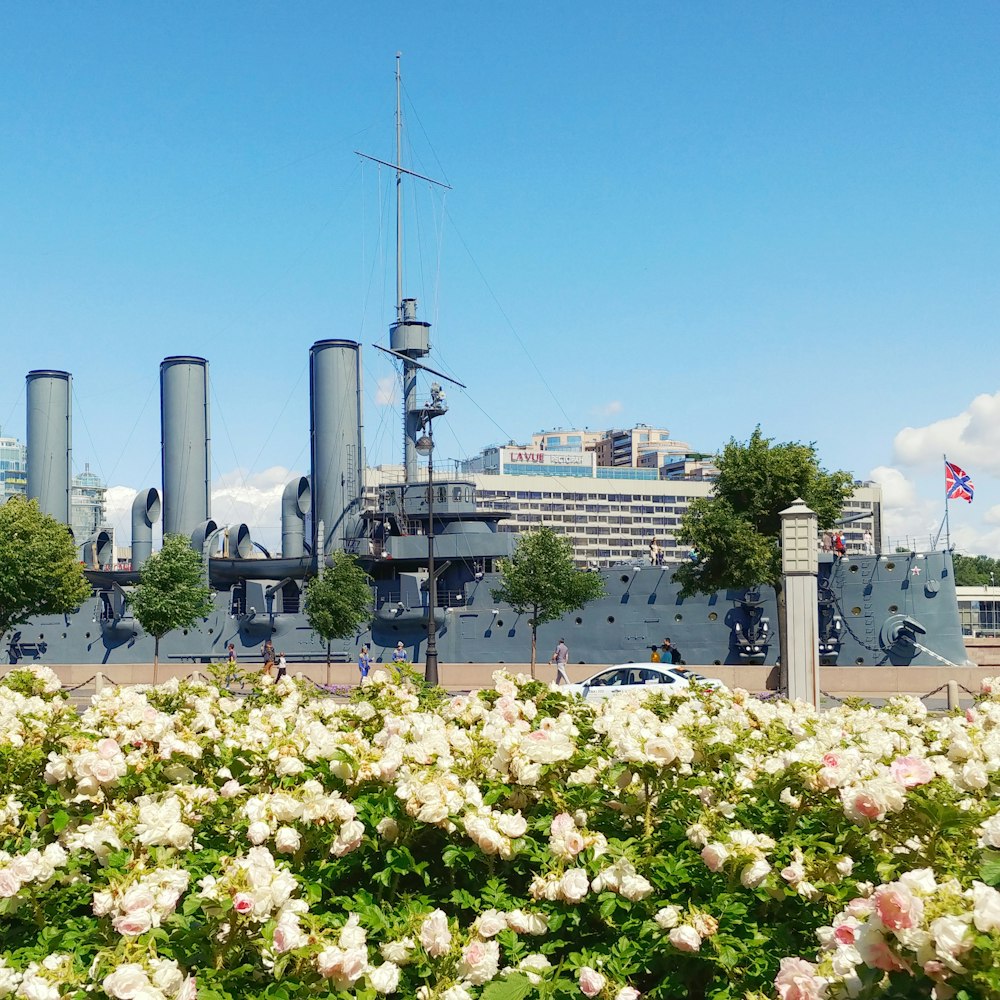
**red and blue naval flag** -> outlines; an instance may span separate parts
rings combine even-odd
[[[960,499],[971,503],[973,499],[974,487],[968,474],[954,463],[945,461],[946,499]]]

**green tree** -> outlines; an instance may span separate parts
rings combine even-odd
[[[984,555],[969,556],[954,552],[953,560],[956,586],[982,587],[995,585],[996,581],[1000,580],[1000,561]]]
[[[16,625],[22,624],[39,615],[66,613],[78,607],[91,593],[91,588],[84,575],[72,537],[66,526],[40,511],[37,501],[14,496],[0,507],[0,639]]]
[[[511,558],[500,562],[501,585],[490,592],[495,600],[505,602],[518,614],[527,614],[531,632],[531,676],[535,676],[537,630],[540,625],[558,618],[602,596],[604,592],[603,578],[598,574],[581,571],[574,565],[572,548],[569,542],[546,526],[521,535]]]
[[[129,600],[134,615],[144,630],[154,638],[154,657],[153,684],[157,683],[159,644],[162,637],[173,629],[199,627],[199,620],[205,618],[212,610],[209,587],[205,579],[202,556],[191,547],[190,540],[181,535],[166,535],[161,550],[149,558],[142,567],[139,583]]]
[[[761,585],[772,585],[778,597],[779,637],[781,648],[786,649],[784,593],[782,587],[780,539],[780,513],[799,497],[817,514],[819,531],[831,528],[842,515],[843,506],[853,489],[853,477],[847,471],[827,472],[820,467],[815,445],[789,442],[777,444],[762,435],[759,425],[745,444],[732,438],[715,460],[719,473],[709,497],[693,500],[681,520],[677,540],[695,550],[697,559],[680,566],[674,575],[683,596],[727,589],[748,589]]]
[[[373,601],[370,580],[354,556],[339,551],[333,553],[331,565],[324,568],[322,574],[309,580],[305,589],[305,614],[312,629],[320,635],[327,645],[327,684],[330,680],[330,650],[332,638],[345,639],[355,634],[370,621]]]

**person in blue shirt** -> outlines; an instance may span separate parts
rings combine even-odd
[[[408,656],[401,640],[397,644],[392,656],[392,662],[396,663],[408,661]]]
[[[367,645],[363,644],[360,650],[358,660],[358,664],[361,680],[364,680],[368,675],[371,663],[370,654]]]

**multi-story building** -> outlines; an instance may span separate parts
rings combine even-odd
[[[106,517],[106,487],[100,478],[91,471],[87,462],[84,472],[74,476],[71,488],[71,525],[75,539],[81,544],[91,538],[98,530],[107,528]],[[13,495],[27,495],[27,448],[16,437],[0,437],[0,504]]]
[[[26,446],[15,437],[0,437],[0,504],[14,494],[24,495],[26,488],[26,478],[27,456]]]
[[[685,442],[673,440],[667,428],[654,428],[644,424],[637,424],[634,428],[597,430],[583,429],[559,429],[536,432],[531,439],[531,450],[580,452],[593,451],[596,456],[596,464],[603,467],[620,466],[635,467],[643,459],[654,467],[660,466],[667,460],[690,452],[690,446]]]
[[[94,536],[99,529],[106,528],[106,488],[100,477],[90,471],[90,464],[86,463],[84,472],[74,476],[71,491],[71,525],[74,536],[78,543],[82,543]]]
[[[487,449],[474,459],[461,463],[456,475],[473,484],[482,506],[505,511],[508,516],[498,530],[519,533],[544,525],[569,539],[580,567],[601,567],[624,562],[678,562],[689,556],[689,551],[677,543],[676,534],[681,518],[692,499],[709,495],[713,484],[708,476],[668,478],[654,465],[647,467],[599,466],[593,452],[505,447]],[[869,531],[877,550],[881,541],[881,489],[874,483],[858,483],[843,513],[851,521],[842,531],[849,552],[864,551],[864,534]],[[402,481],[402,468],[393,466],[368,470],[368,501],[374,506],[379,484]]]

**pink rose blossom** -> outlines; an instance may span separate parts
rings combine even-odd
[[[640,994],[638,990],[633,987],[625,986],[620,989],[616,994],[614,1000],[639,1000]]]
[[[913,756],[907,756],[896,759],[889,768],[894,779],[905,788],[910,788],[925,784],[931,781],[934,776],[933,770],[925,759]]]
[[[252,912],[254,908],[254,897],[247,893],[237,893],[233,898],[233,903],[235,911],[239,914],[245,915]]]
[[[786,957],[781,960],[779,972],[774,981],[775,988],[782,1000],[818,1000],[825,995],[825,981],[816,974],[816,966],[802,958]]]
[[[714,872],[720,871],[729,855],[728,849],[723,845],[714,841],[705,846],[701,852],[701,856],[704,862],[709,869]]]
[[[844,945],[854,945],[856,938],[855,928],[852,925],[845,923],[836,927],[834,931],[834,937],[837,942]]]
[[[599,972],[588,966],[585,966],[578,969],[579,985],[581,992],[588,997],[595,997],[603,990],[606,984],[606,977]]]
[[[874,896],[876,913],[884,926],[893,930],[910,929],[919,925],[924,909],[923,901],[901,882],[895,882],[878,888]]]
[[[823,755],[822,759],[823,765],[829,768],[834,768],[838,767],[840,762],[838,757],[834,752],[829,752]]]
[[[683,924],[670,931],[669,938],[671,945],[681,952],[695,952],[699,950],[702,942],[702,937],[691,925]]]

